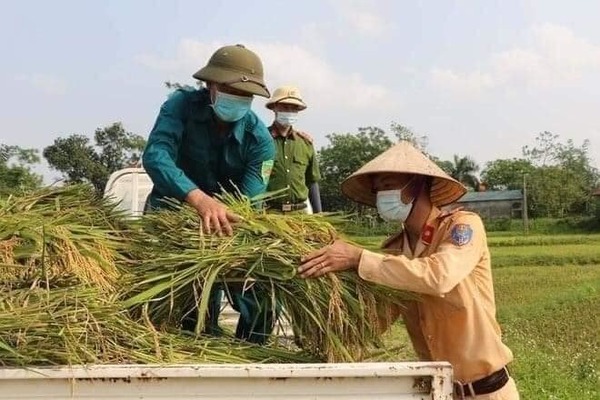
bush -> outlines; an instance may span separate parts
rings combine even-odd
[[[502,232],[509,231],[513,230],[513,220],[504,216],[503,218],[485,219],[484,221],[484,225],[487,231],[498,231]]]
[[[368,236],[388,236],[400,231],[400,224],[396,222],[387,222],[382,220],[378,216],[370,215],[349,215],[346,222],[339,229],[349,235]]]

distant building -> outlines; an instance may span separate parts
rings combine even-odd
[[[469,192],[462,197],[457,203],[458,206],[462,207],[466,210],[477,212],[482,217],[487,219],[502,218],[522,218],[523,214],[523,195],[521,190],[505,190],[501,191],[493,191]]]

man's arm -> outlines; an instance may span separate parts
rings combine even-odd
[[[485,242],[485,233],[481,219],[472,215],[465,215],[458,218],[454,222],[437,251],[429,256],[410,259],[405,256],[384,255],[365,250],[362,253],[358,267],[358,272],[362,279],[398,289],[439,296],[449,292],[472,272],[481,259]]]
[[[311,203],[314,213],[318,213],[322,212],[322,206],[321,202],[320,189],[318,183],[320,181],[321,177],[318,161],[312,144],[309,144],[311,151],[311,156],[307,168],[305,176],[305,181],[309,187],[309,199]]]
[[[263,193],[266,191],[269,179],[273,168],[275,153],[275,146],[273,140],[269,134],[259,136],[259,140],[250,151],[249,158],[241,183],[240,190],[243,194],[251,198]]]
[[[309,186],[309,199],[314,213],[318,213],[322,212],[322,207],[320,193],[319,184],[316,182]]]
[[[176,164],[182,140],[187,103],[186,92],[176,90],[162,106],[149,138],[143,157],[143,165],[159,193],[164,196],[171,197],[184,201],[194,207],[202,219],[203,227],[207,233],[211,233],[212,229],[218,234],[222,233],[231,234],[232,229],[229,221],[236,221],[237,217],[228,211],[225,206],[202,191],[197,186]]]
[[[176,164],[183,135],[187,99],[185,93],[180,90],[171,95],[169,99],[164,102],[149,137],[143,156],[143,165],[157,190],[161,195],[178,199],[184,201],[189,192],[198,188]]]

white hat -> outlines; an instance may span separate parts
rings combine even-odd
[[[274,92],[270,100],[266,103],[266,107],[271,110],[276,103],[287,104],[292,104],[298,106],[302,110],[306,109],[307,106],[302,99],[301,93],[297,87],[288,85],[277,88]]]
[[[430,195],[430,199],[434,205],[441,207],[455,202],[467,192],[466,187],[446,173],[431,160],[407,141],[401,141],[367,163],[342,182],[341,187],[342,192],[353,201],[374,207],[376,203],[376,194],[373,190],[373,177],[380,174],[389,173],[420,175],[433,177]]]

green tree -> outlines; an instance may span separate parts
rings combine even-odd
[[[581,146],[576,146],[571,139],[561,143],[559,135],[546,131],[539,134],[536,138],[536,146],[525,146],[523,150],[524,157],[536,168],[527,178],[531,202],[532,216],[562,217],[569,214],[581,214],[587,211],[592,201],[592,193],[599,180],[598,172],[592,165],[592,161],[589,155],[589,141],[585,140]]]
[[[471,157],[467,156],[461,157],[457,155],[454,155],[452,166],[446,164],[446,167],[449,168],[449,173],[452,177],[465,185],[474,189],[475,190],[477,189],[479,184],[479,180],[476,174],[479,169],[479,167],[475,161]]]
[[[33,149],[25,149],[18,146],[11,146],[0,143],[0,197],[25,190],[30,190],[40,187],[42,183],[42,177],[32,171],[32,166],[40,161],[37,150]]]
[[[553,165],[557,159],[558,153],[558,147],[561,145],[559,141],[559,135],[546,131],[539,133],[535,140],[537,145],[533,146],[524,146],[522,149],[523,156],[534,165],[539,167],[543,167],[549,165]]]
[[[380,154],[391,146],[392,142],[382,129],[374,127],[359,128],[358,133],[334,134],[327,135],[330,144],[322,148],[318,153],[322,179],[320,184],[322,201],[325,210],[330,211],[353,210],[356,205],[341,194],[340,188],[341,182],[360,167]]]
[[[500,159],[488,162],[486,164],[481,174],[482,181],[486,184],[489,189],[496,190],[509,190],[522,189],[523,185],[524,175],[528,174],[532,174],[535,168],[529,160],[514,158],[512,159]]]
[[[57,138],[54,143],[43,150],[43,155],[52,168],[62,173],[64,179],[69,183],[91,183],[98,192],[102,193],[110,174],[122,168],[138,163],[145,145],[145,138],[126,131],[120,122],[103,128],[96,129],[94,136],[94,143],[91,143],[89,137],[82,135],[72,135],[65,138]]]
[[[167,89],[172,91],[180,89],[196,89],[205,87],[204,83],[202,81],[198,81],[196,82],[196,86],[194,86],[187,84],[183,84],[179,82],[175,82],[168,81],[164,82],[164,84]]]
[[[435,157],[430,157],[441,169],[449,175],[453,173],[454,169],[454,165],[452,161],[444,160],[440,160],[439,158]]]
[[[428,135],[419,135],[409,128],[396,122],[392,122],[390,128],[391,132],[398,141],[409,141],[412,145],[426,154],[427,154],[428,140]]]
[[[593,161],[589,155],[589,140],[585,140],[580,147],[575,146],[573,140],[569,139],[565,144],[561,144],[558,148],[556,157],[559,165],[565,173],[565,180],[569,183],[574,195],[573,201],[569,206],[569,212],[579,214],[586,212],[593,202],[592,195],[593,190],[597,187],[599,180],[598,170],[592,166]]]
[[[420,135],[414,132],[412,129],[400,124],[396,122],[392,122],[390,128],[393,135],[398,141],[408,141],[415,147],[421,151],[429,158],[437,164],[444,171],[449,174],[452,172],[452,162],[440,160],[439,158],[430,154],[428,150],[429,139],[427,135]]]

